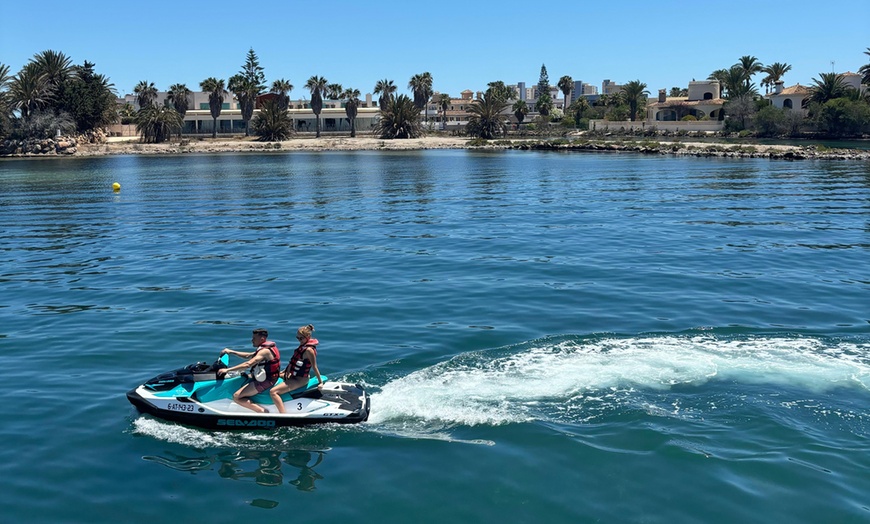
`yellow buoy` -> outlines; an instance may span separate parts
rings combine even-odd
[[[118,183],[116,182],[112,184],[113,191],[117,192],[120,191],[121,187],[122,186]]]

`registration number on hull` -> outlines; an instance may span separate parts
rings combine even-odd
[[[187,412],[194,412],[194,404],[188,403],[170,403],[167,405],[167,409],[172,411]]]

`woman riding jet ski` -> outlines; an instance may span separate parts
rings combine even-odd
[[[222,351],[220,359],[211,365],[201,362],[159,375],[127,393],[128,400],[140,411],[168,420],[210,429],[261,429],[329,422],[344,423],[357,423],[367,420],[370,409],[370,395],[358,384],[332,382],[322,375],[303,380],[301,387],[288,391],[280,387],[286,377],[292,386],[300,383],[298,371],[293,373],[293,361],[275,383],[274,392],[282,403],[285,413],[279,413],[268,388],[257,388],[255,395],[240,397],[248,404],[253,403],[267,411],[260,413],[233,400],[247,390],[246,383],[252,377],[250,384],[264,381],[247,375],[227,376],[228,354]]]

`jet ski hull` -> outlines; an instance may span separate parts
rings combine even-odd
[[[217,379],[214,368],[200,363],[163,374],[127,392],[127,398],[138,411],[166,420],[207,429],[220,430],[242,430],[249,429],[266,430],[289,426],[299,426],[323,423],[340,423],[349,424],[363,422],[368,418],[370,407],[370,395],[358,384],[328,381],[324,376],[325,383],[322,390],[316,389],[317,381],[313,377],[306,388],[301,388],[282,395],[286,413],[279,413],[267,391],[251,397],[254,402],[268,409],[269,413],[257,413],[234,403],[231,395],[245,384],[247,377]]]

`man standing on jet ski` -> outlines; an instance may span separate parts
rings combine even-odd
[[[268,332],[264,329],[254,329],[252,339],[252,346],[258,349],[254,351],[245,353],[226,348],[221,351],[221,355],[232,354],[249,360],[235,366],[217,370],[218,379],[222,378],[226,373],[251,368],[253,379],[233,394],[233,400],[240,405],[258,413],[268,413],[267,409],[251,401],[250,397],[272,388],[280,377],[281,368],[280,363],[280,355],[277,345],[273,342],[267,340]]]

